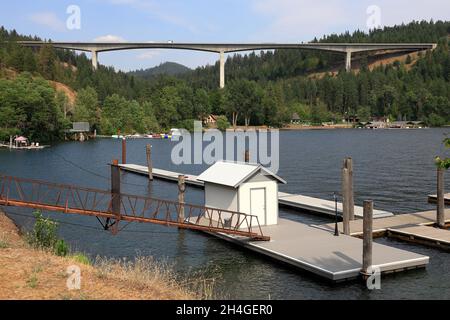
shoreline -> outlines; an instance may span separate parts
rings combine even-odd
[[[145,262],[149,263],[148,267],[158,266],[146,258],[138,259],[133,263],[142,265],[134,266],[129,263],[125,266],[115,261],[104,259],[94,265],[78,258],[76,253],[65,257],[57,256],[53,252],[30,247],[26,242],[18,226],[0,208],[0,266],[0,300],[18,299],[23,300],[51,300],[56,299],[69,300],[95,300],[99,299],[114,300],[167,300],[190,299],[197,296],[176,285],[171,275],[166,279],[164,275],[159,278],[155,276],[148,280],[149,274],[144,274],[142,268]],[[80,289],[68,289],[68,280],[72,275],[68,268],[75,267],[80,269]],[[166,269],[160,272],[165,273]]]

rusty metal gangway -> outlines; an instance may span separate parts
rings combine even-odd
[[[254,240],[271,240],[268,236],[263,235],[257,216],[226,210],[153,198],[69,185],[52,183],[43,181],[0,175],[0,205],[32,208],[36,209],[60,212],[67,214],[77,214],[89,216],[95,216],[106,230],[111,230],[115,235],[119,230],[119,221],[149,223],[195,230],[200,230],[215,233],[222,233],[245,237]]]

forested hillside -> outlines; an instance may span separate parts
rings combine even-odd
[[[218,89],[218,65],[203,67],[185,73],[170,76],[161,74],[148,78],[122,72],[101,65],[94,73],[88,56],[65,50],[54,50],[50,45],[39,50],[19,46],[13,41],[26,39],[41,40],[36,37],[26,37],[0,27],[0,141],[12,134],[22,133],[37,139],[59,139],[70,121],[89,121],[98,133],[113,134],[119,130],[127,133],[153,131],[176,126],[187,126],[192,119],[200,119],[210,113],[226,115],[231,123],[234,114],[238,124],[281,126],[289,121],[293,112],[297,112],[303,122],[318,123],[326,121],[340,121],[344,115],[357,115],[362,121],[372,116],[388,116],[392,119],[422,120],[431,125],[450,124],[450,63],[449,46],[450,22],[413,22],[407,25],[391,27],[366,33],[359,31],[350,34],[330,35],[312,41],[338,42],[439,42],[437,50],[421,53],[417,59],[408,58],[404,61],[369,70],[366,56],[358,57],[359,72],[346,73],[343,69],[343,56],[334,54],[291,50],[278,50],[230,57],[226,63],[226,89]],[[61,93],[57,93],[44,79],[64,83],[77,91],[75,106],[68,108],[69,100]],[[334,74],[329,73],[322,77],[309,77],[310,73],[325,72],[337,70]]]
[[[128,73],[129,75],[136,76],[146,79],[150,79],[157,75],[177,75],[184,74],[192,70],[191,69],[181,64],[173,62],[165,62],[155,67],[133,71]]]

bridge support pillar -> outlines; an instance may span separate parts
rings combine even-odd
[[[92,50],[91,52],[92,56],[91,61],[92,59],[92,66],[93,70],[97,70],[98,66],[98,52],[96,50]]]
[[[351,70],[351,56],[352,54],[350,50],[347,50],[346,53],[346,63],[345,67],[347,72],[350,72]]]
[[[220,51],[219,54],[219,59],[220,71],[219,69],[220,77],[219,84],[220,88],[224,88],[225,84],[225,60],[224,51]]]

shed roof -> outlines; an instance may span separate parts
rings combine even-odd
[[[197,177],[197,180],[236,188],[259,172],[260,174],[271,177],[277,181],[284,184],[287,182],[259,164],[254,164],[231,162],[221,161],[214,164]]]

